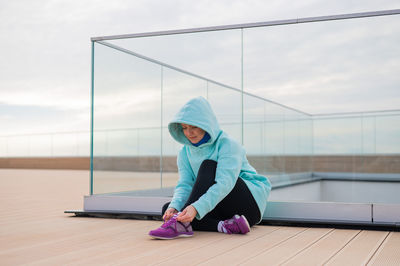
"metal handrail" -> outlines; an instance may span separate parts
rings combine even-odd
[[[229,30],[249,28],[274,26],[294,24],[307,23],[328,21],[349,19],[382,16],[392,15],[396,15],[400,14],[400,9],[393,9],[389,10],[366,12],[354,13],[334,15],[311,17],[271,21],[251,23],[237,24],[218,26],[205,27],[176,30],[159,31],[131,34],[114,35],[97,37],[92,37],[91,41],[95,42],[99,41],[108,40],[124,39],[131,38],[150,37],[168,35],[172,35],[190,33],[194,33],[216,31]]]

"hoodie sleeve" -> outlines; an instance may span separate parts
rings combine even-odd
[[[210,187],[205,194],[200,197],[197,201],[192,204],[197,209],[197,219],[201,219],[209,212],[214,209],[217,204],[228,195],[235,185],[241,169],[242,161],[242,154],[243,150],[238,143],[226,138],[219,143],[219,147],[215,180],[215,184]]]
[[[179,211],[180,211],[186,202],[192,190],[195,181],[194,174],[190,166],[186,153],[185,147],[183,147],[178,155],[177,162],[179,175],[179,179],[176,187],[175,188],[174,195],[169,207],[172,207]]]

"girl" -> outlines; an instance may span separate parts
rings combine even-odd
[[[168,126],[170,133],[174,139],[184,145],[178,155],[177,163],[179,174],[179,179],[171,202],[165,204],[162,210],[164,223],[160,228],[150,231],[149,235],[154,238],[161,239],[171,239],[179,237],[189,237],[193,235],[193,230],[206,231],[216,231],[229,234],[245,234],[250,231],[250,227],[261,221],[271,187],[270,183],[266,177],[257,174],[254,168],[248,163],[245,152],[241,145],[230,137],[220,128],[215,115],[208,101],[202,97],[198,97],[191,100],[182,107]]]

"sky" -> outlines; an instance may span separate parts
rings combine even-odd
[[[0,136],[19,134],[76,131],[89,131],[90,109],[90,37],[212,26],[338,14],[393,9],[400,9],[400,2],[396,0],[340,0],[336,1],[306,0],[297,1],[281,0],[216,1],[168,0],[141,0],[129,1],[121,0],[107,1],[81,0],[77,1],[55,0],[18,0],[12,1],[0,0],[0,32],[1,36],[0,51]],[[358,99],[364,92],[350,88],[343,88],[347,93],[344,99],[332,88],[316,93],[317,86],[307,86],[313,83],[322,84],[330,81],[303,80],[301,87],[289,82],[264,88],[255,86],[252,92],[268,99],[311,113],[344,112],[389,109],[398,109],[400,98],[400,88],[393,88],[386,93],[376,90],[367,97]],[[355,100],[360,100],[357,105],[353,107]],[[394,68],[398,67],[395,61]],[[283,73],[274,73],[278,76]],[[277,77],[276,81],[283,80]]]

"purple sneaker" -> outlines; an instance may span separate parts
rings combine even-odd
[[[166,222],[163,223],[158,229],[152,230],[149,233],[150,236],[157,239],[174,239],[180,237],[189,237],[193,236],[193,231],[190,223],[188,222],[184,223],[176,220],[178,214],[175,214],[171,219]]]
[[[222,225],[222,230],[224,233],[231,234],[245,234],[249,232],[250,232],[250,226],[245,216],[234,215],[231,219],[225,220]]]

